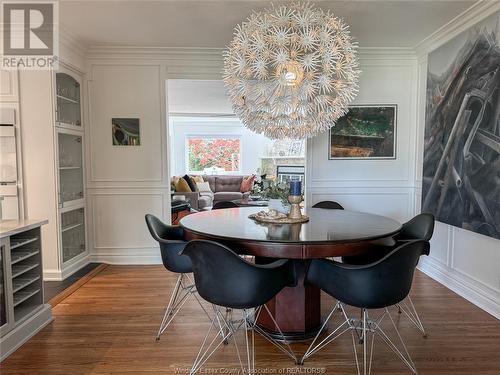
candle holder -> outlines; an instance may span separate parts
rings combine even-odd
[[[288,201],[290,204],[290,208],[288,216],[289,219],[298,220],[299,220],[303,218],[300,207],[300,203],[304,200],[303,199],[302,195],[289,195],[288,197]]]

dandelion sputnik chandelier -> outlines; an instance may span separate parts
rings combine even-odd
[[[273,6],[263,12],[255,12],[244,22],[235,28],[234,38],[225,52],[223,78],[234,112],[249,129],[273,139],[291,138],[296,139],[306,138],[327,130],[334,125],[336,120],[347,112],[348,105],[358,93],[359,66],[356,53],[357,45],[350,35],[348,26],[330,12],[314,7],[311,3],[297,3]]]

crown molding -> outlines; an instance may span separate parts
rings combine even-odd
[[[389,59],[394,60],[415,60],[416,56],[413,49],[408,47],[360,47],[358,50],[358,56],[360,60],[385,60]]]
[[[187,58],[196,58],[202,57],[211,61],[222,61],[222,57],[223,49],[219,48],[194,48],[172,47],[152,47],[130,46],[108,45],[95,45],[89,47],[87,51],[87,58],[92,59],[132,58],[148,59],[148,58],[164,60],[184,60]]]
[[[443,26],[414,46],[413,50],[419,58],[423,55],[426,55],[453,38],[465,30],[487,17],[500,10],[500,2],[495,0],[481,0],[476,3],[460,14]]]
[[[170,47],[151,47],[129,46],[105,45],[96,45],[88,47],[86,55],[90,59],[137,58],[143,59],[148,58],[164,60],[181,60],[202,58],[206,61],[221,62],[225,48],[206,48],[198,47],[194,48]],[[391,48],[383,47],[372,47],[366,48],[360,47],[358,50],[360,59],[378,59],[397,58],[407,60],[414,60],[416,56],[412,48],[398,47]]]
[[[64,46],[80,56],[80,57],[85,58],[87,53],[87,46],[71,31],[63,24],[58,24],[59,34],[59,43],[63,44]]]

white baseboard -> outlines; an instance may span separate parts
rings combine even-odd
[[[62,281],[90,263],[90,255],[88,254],[66,267],[62,270],[52,270],[54,269],[43,270],[43,277],[44,281]]]
[[[46,281],[59,281],[63,280],[62,273],[62,271],[60,270],[46,269],[44,270],[43,271],[43,280]]]
[[[458,273],[434,260],[431,258],[427,257],[421,259],[418,268],[427,275],[459,295],[500,320],[500,298],[492,291],[491,291],[477,283],[473,282],[463,275]]]
[[[130,251],[130,249],[125,249],[121,250],[113,249],[113,251],[96,251],[90,254],[90,258],[91,262],[96,262],[117,265],[153,265],[162,264],[161,256],[158,248],[152,250],[151,252],[149,249],[140,251]]]

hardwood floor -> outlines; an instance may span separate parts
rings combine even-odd
[[[108,266],[106,264],[96,263],[90,263],[69,277],[62,281],[43,281],[44,291],[44,301],[52,306],[56,305],[70,295],[75,290],[76,290],[95,274],[100,272],[104,268]]]
[[[14,374],[177,374],[186,373],[193,360],[209,324],[207,319],[195,302],[189,301],[158,343],[154,339],[176,276],[157,266],[109,266],[60,303],[53,309],[54,321],[1,364],[1,375]],[[406,319],[399,318],[398,325],[420,374],[487,375],[500,374],[500,321],[481,310],[419,272],[415,278],[412,298],[428,332],[428,338],[424,339]],[[355,367],[350,335],[346,335],[315,355],[302,367],[298,367],[260,337],[256,337],[256,368],[261,373],[303,374],[312,373],[311,369],[330,374],[355,374]],[[408,370],[382,342],[376,340],[373,374],[411,374]],[[238,373],[239,366],[233,344],[220,349],[203,369],[205,374]],[[332,308],[333,300],[323,295],[322,309],[324,315]],[[303,354],[308,344],[293,344],[294,350]],[[241,332],[237,339],[243,345]]]

